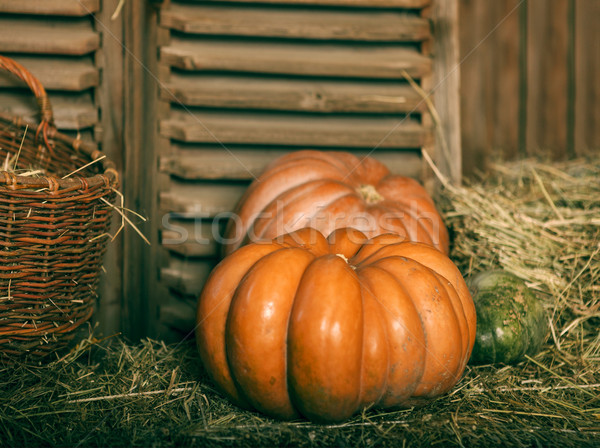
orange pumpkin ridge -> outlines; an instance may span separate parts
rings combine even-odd
[[[304,228],[278,237],[270,243],[252,243],[227,256],[211,274],[199,299],[196,336],[201,360],[219,389],[236,404],[282,419],[294,419],[302,416],[315,421],[341,421],[367,407],[407,407],[423,403],[450,390],[463,374],[475,340],[476,315],[469,291],[459,271],[446,255],[429,245],[404,241],[400,235],[386,234],[370,239],[361,231],[349,228],[337,229],[326,238],[316,229]]]

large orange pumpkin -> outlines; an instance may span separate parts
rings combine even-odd
[[[304,417],[319,421],[339,421],[370,405],[383,408],[415,405],[447,392],[461,378],[475,340],[476,314],[469,291],[459,271],[445,254],[428,245],[403,241],[400,235],[384,234],[369,240],[363,233],[352,229],[339,229],[326,238],[317,230],[305,228],[268,243],[253,243],[239,249],[222,261],[211,274],[200,297],[197,310],[197,343],[205,368],[222,391],[237,405],[283,419]]]
[[[268,240],[304,227],[312,227],[327,235],[337,228],[352,227],[362,231],[369,237],[385,233],[396,233],[411,241],[427,243],[447,253],[449,244],[448,232],[430,196],[418,182],[411,178],[394,175],[381,163],[370,157],[360,158],[346,152],[325,152],[310,150],[303,150],[284,155],[270,164],[260,177],[253,182],[238,204],[236,211],[229,221],[225,235],[224,253],[229,254],[243,244],[259,240]]]

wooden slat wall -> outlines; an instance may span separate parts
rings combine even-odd
[[[460,8],[461,92],[461,119],[463,150],[463,167],[465,172],[471,172],[482,165],[490,150],[501,151],[508,157],[513,157],[517,154],[519,143],[518,125],[519,121],[519,13],[517,6],[522,0],[499,0],[494,2],[475,0],[460,0]]]
[[[172,1],[160,13],[160,26],[168,37],[159,50],[160,100],[159,132],[162,138],[158,152],[160,171],[171,177],[168,185],[159,195],[162,223],[163,258],[160,279],[172,292],[159,304],[163,338],[180,331],[182,336],[193,329],[195,301],[208,274],[219,258],[215,237],[219,237],[226,216],[233,208],[250,181],[275,157],[299,148],[351,150],[358,154],[367,154],[377,147],[373,155],[383,161],[396,173],[422,178],[424,172],[420,149],[433,143],[432,124],[421,97],[402,76],[404,71],[419,82],[431,84],[433,64],[425,48],[431,48],[431,26],[422,9],[430,3],[424,0],[380,0],[367,3],[348,0],[247,1],[210,2]]]
[[[99,119],[98,107],[94,100],[94,94],[100,83],[99,70],[95,63],[95,52],[100,48],[100,34],[96,31],[91,15],[100,9],[99,1],[70,2],[66,1],[31,1],[1,0],[0,5],[0,54],[13,58],[29,69],[34,76],[38,77],[47,90],[53,107],[56,125],[61,131],[80,134],[91,140]],[[38,116],[38,106],[32,94],[11,75],[1,72],[0,77],[0,110],[33,119]]]
[[[254,173],[260,172],[270,161],[286,153],[290,149],[259,149],[251,147],[239,147],[229,148],[231,157],[223,157],[223,148],[215,145],[195,146],[173,143],[171,147],[172,153],[161,158],[161,170],[177,178],[190,180],[199,179],[210,180],[214,179],[229,180],[244,180],[251,181]],[[411,173],[416,177],[420,171],[422,166],[421,157],[417,151],[411,152],[405,150],[400,158],[395,150],[379,149],[370,155],[385,164],[394,172],[402,172]],[[370,151],[353,151],[359,156],[366,156]],[[232,159],[238,163],[231,163]]]
[[[100,0],[79,0],[75,1],[71,0],[0,0],[0,11],[4,12],[20,14],[53,15],[78,16],[86,16],[90,14],[99,11],[100,7]]]
[[[600,2],[584,0],[500,0],[493,2],[485,0],[460,0],[461,118],[463,169],[466,174],[472,174],[476,170],[485,170],[485,162],[498,157],[513,158],[536,154],[558,159],[600,150],[600,110],[598,73],[600,73]]]

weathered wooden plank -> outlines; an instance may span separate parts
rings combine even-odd
[[[527,53],[528,57],[527,140],[527,148],[534,153],[541,149],[553,158],[561,158],[566,155],[567,143],[567,128],[568,74],[567,65],[568,43],[568,0],[556,0],[549,2],[545,0],[528,0],[528,42]]]
[[[123,116],[124,120],[122,134],[117,134],[114,138],[121,138],[124,149],[123,160],[123,177],[127,186],[124,190],[125,202],[149,218],[141,227],[151,244],[147,244],[134,232],[123,232],[124,253],[123,272],[123,310],[125,327],[124,332],[133,339],[157,335],[159,325],[157,312],[168,291],[160,282],[157,274],[163,261],[163,251],[158,240],[160,223],[160,216],[158,208],[158,192],[163,186],[164,177],[158,173],[156,155],[160,149],[157,144],[159,140],[157,133],[157,84],[148,75],[158,73],[156,46],[157,38],[157,3],[149,1],[125,1],[121,17],[117,22],[123,22],[123,40],[126,44],[126,53],[119,49],[117,55],[122,54]],[[106,31],[104,39],[113,39]],[[118,97],[114,107],[120,107]]]
[[[462,171],[459,102],[460,76],[458,31],[458,0],[447,0],[443,2],[434,2],[431,12],[435,38],[433,42],[434,64],[434,73],[432,79],[435,108],[440,118],[439,126],[435,142],[435,159],[442,172],[455,184],[460,184],[462,177]]]
[[[460,50],[462,62],[461,69],[461,99],[460,104],[462,143],[463,171],[466,175],[472,175],[478,167],[483,165],[486,153],[484,149],[488,147],[489,143],[486,130],[486,112],[485,101],[486,81],[491,79],[485,64],[488,53],[484,47],[490,40],[483,40],[484,32],[490,21],[486,7],[489,3],[485,4],[479,0],[464,0],[459,3],[460,24],[469,23],[471,26],[461,26],[459,30],[460,36]]]
[[[47,90],[56,90],[79,91],[98,86],[100,77],[98,68],[95,67],[91,58],[71,58],[36,56],[28,56],[26,57],[18,56],[12,58],[22,65],[34,76],[38,79]],[[5,72],[0,72],[0,87],[14,87],[26,85],[16,77]]]
[[[255,3],[297,5],[304,5],[343,6],[362,7],[371,8],[376,8],[380,7],[385,8],[422,8],[430,4],[432,0],[371,0],[367,1],[363,0],[215,0],[218,1],[227,1],[233,3],[246,3],[248,2]]]
[[[213,143],[265,144],[274,145],[298,146],[397,148],[420,148],[431,136],[431,130],[425,128],[415,121],[407,118],[396,118],[372,116],[312,116],[285,114],[259,113],[214,113],[200,112],[192,114],[186,111],[173,110],[170,118],[159,122],[161,135],[186,142]]]
[[[78,130],[94,126],[98,121],[98,110],[94,105],[92,97],[90,92],[78,94],[65,94],[56,92],[49,95],[53,110],[55,122],[58,129],[65,130]],[[21,116],[30,121],[37,121],[39,118],[39,109],[36,101],[32,94],[27,92],[10,90],[0,90],[0,110],[17,116]]]
[[[220,238],[222,234],[218,221],[206,220],[178,220],[167,215],[165,215],[161,232],[161,243],[164,248],[185,257],[218,257],[219,246],[217,242]]]
[[[123,79],[124,74],[123,33],[124,20],[111,20],[111,17],[121,0],[102,0],[102,10],[96,14],[96,19],[102,24],[99,28],[104,36],[101,49],[95,52],[95,63],[102,72],[102,84],[94,90],[95,103],[104,111],[100,116],[99,123],[95,128],[104,153],[117,164],[118,169],[129,182],[131,179],[123,168],[123,160],[126,155],[124,139],[124,103],[123,98],[125,86]],[[138,262],[131,254],[125,253],[122,235],[108,244],[103,263],[106,272],[98,286],[99,299],[94,320],[99,324],[98,331],[102,334],[113,334],[124,330],[122,326],[124,321],[126,308],[122,304],[128,296],[124,291],[125,271]],[[121,222],[115,215],[113,221],[113,235]],[[132,206],[145,215],[147,209],[137,203]],[[136,294],[143,294],[140,288]],[[145,234],[150,237],[149,233],[146,229]]]
[[[497,154],[501,153],[505,158],[514,159],[519,155],[519,128],[522,124],[519,117],[520,97],[519,85],[521,73],[524,68],[520,66],[519,61],[521,33],[519,27],[519,17],[526,5],[520,4],[520,0],[501,0],[489,5],[492,11],[495,23],[499,23],[503,20],[496,30],[490,44],[488,59],[492,68],[489,74],[494,81],[493,91],[486,95],[487,106],[490,111],[489,121],[494,130],[489,147]]]
[[[436,144],[440,136],[441,121],[436,125],[432,115],[432,111],[428,108],[421,116],[421,122],[424,126],[433,128],[438,139],[432,139],[420,149],[425,152],[433,158],[434,163],[438,163]],[[426,190],[432,195],[436,195],[439,191],[440,181],[434,174],[432,168],[428,165],[424,165],[421,179]],[[420,88],[430,99],[435,100],[434,94],[437,86],[433,86],[433,79],[436,74],[432,73],[422,77],[415,88]],[[421,51],[425,56],[432,57],[434,49],[434,40],[431,38],[424,41],[421,45]],[[432,11],[435,6],[429,6],[420,11],[421,16],[431,21],[433,29]],[[433,70],[438,69],[436,60],[433,60]]]
[[[599,80],[600,68],[600,21],[600,1],[575,0],[575,120],[575,149],[578,154],[585,154],[600,150],[600,84]]]
[[[182,182],[173,180],[169,190],[160,193],[160,206],[163,211],[177,213],[185,216],[189,218],[209,218],[230,212],[235,206],[247,187],[247,185],[210,183],[201,185],[191,182]]]
[[[169,257],[168,265],[162,268],[160,272],[161,281],[168,287],[183,295],[197,297],[200,293],[205,282],[212,269],[216,264],[216,260],[212,259],[198,259],[175,257]]]
[[[428,21],[415,15],[396,12],[370,12],[366,14],[359,10],[292,10],[288,8],[263,8],[240,6],[234,8],[199,4],[192,5],[175,3],[161,13],[161,25],[186,33],[210,35],[221,35],[313,39],[402,42],[411,42],[422,41],[430,36],[430,29]]]
[[[225,108],[279,110],[316,112],[356,112],[397,113],[420,112],[425,109],[425,104],[421,97],[412,87],[399,81],[387,81],[373,82],[363,81],[292,79],[279,79],[242,76],[202,76],[178,73],[172,75],[168,84],[164,85],[161,94],[163,99],[194,106]]]
[[[179,180],[173,177],[169,190],[160,193],[160,207],[165,212],[173,212],[190,219],[219,217],[223,217],[234,208],[247,187],[247,184],[214,183],[202,183]],[[416,153],[408,154],[394,154],[390,152],[381,152],[376,151],[371,155],[385,163],[395,172],[402,174],[404,170],[400,165],[412,165],[411,171],[415,174],[422,165]],[[231,165],[240,162],[241,169],[245,170],[255,176],[259,175],[262,170],[258,169],[252,172],[250,166],[242,166],[244,161],[229,161]],[[261,165],[265,166],[268,161],[264,159]],[[170,218],[165,218],[168,226]],[[228,159],[224,155],[222,159]]]
[[[1,16],[0,21],[0,53],[25,53],[48,54],[81,55],[89,53],[99,48],[100,40],[98,33],[93,30],[91,19],[73,20],[62,20],[57,18],[52,20],[17,19],[13,17]]]
[[[223,71],[320,76],[330,76],[401,79],[404,70],[416,79],[431,72],[431,60],[412,48],[398,45],[363,46],[358,45],[307,44],[280,42],[232,41],[173,38],[170,46],[161,48],[161,62],[186,70]]]
[[[100,0],[54,0],[50,1],[46,0],[0,0],[0,12],[5,13],[33,14],[40,15],[54,15],[77,16],[82,16],[97,12],[100,8]]]
[[[251,180],[259,175],[270,161],[289,152],[289,149],[275,149],[269,150],[253,148],[237,148],[233,149],[216,146],[184,146],[172,144],[172,153],[160,159],[160,170],[180,178],[190,180],[213,180],[217,179],[238,180]]]
[[[460,100],[463,171],[466,175],[473,175],[476,170],[482,168],[488,158],[498,157],[499,152],[508,157],[516,156],[519,146],[519,81],[520,77],[519,54],[519,14],[526,5],[518,0],[499,0],[495,2],[486,2],[479,0],[460,0],[459,5],[460,23],[471,25],[459,27],[460,38],[461,78]]]
[[[162,157],[160,161],[160,170],[183,179],[196,180],[224,179],[237,180],[252,180],[254,176],[258,176],[272,160],[290,151],[289,149],[227,148],[216,146],[204,147],[192,146],[184,146],[173,144],[171,155]],[[379,149],[375,151],[365,150],[352,151],[360,157],[368,154],[384,163],[392,173],[417,178],[421,175],[422,160],[418,151],[404,151]]]
[[[159,320],[161,324],[166,326],[171,330],[176,330],[178,334],[173,334],[161,335],[161,340],[169,341],[173,343],[180,342],[182,338],[192,336],[196,325],[196,311],[197,297],[187,297],[173,296],[173,293],[170,299],[166,301],[159,306]]]

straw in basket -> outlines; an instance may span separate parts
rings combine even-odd
[[[113,163],[100,152],[82,141],[58,132],[54,126],[51,106],[43,86],[22,66],[11,59],[0,56],[0,68],[20,78],[35,95],[41,111],[41,120],[36,123],[26,123],[20,118],[0,112],[0,361],[20,361],[41,359],[66,346],[75,336],[75,330],[92,317],[96,296],[96,289],[106,247],[113,203],[118,182],[118,175]]]

